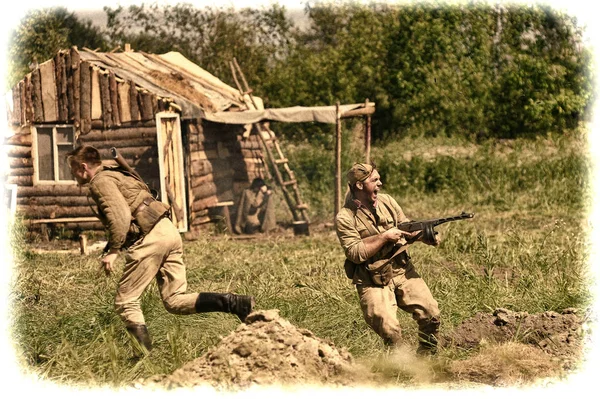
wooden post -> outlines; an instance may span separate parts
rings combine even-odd
[[[86,255],[89,253],[88,249],[87,240],[87,236],[83,235],[80,235],[79,238],[80,250],[80,254],[85,255]]]
[[[368,165],[370,163],[370,159],[371,139],[371,115],[369,114],[370,115],[366,115],[365,126],[365,161]],[[365,104],[365,108],[369,107],[368,106],[369,101],[370,100],[366,99]]]
[[[336,147],[336,154],[335,158],[336,163],[335,168],[335,188],[334,219],[340,210],[341,196],[341,159],[342,143],[341,122],[340,105],[339,100],[336,104],[336,139],[335,143]]]

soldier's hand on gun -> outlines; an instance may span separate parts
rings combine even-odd
[[[395,227],[394,227],[383,233],[383,234],[387,241],[393,242],[397,242],[398,241],[403,237],[410,241],[412,239],[420,233],[420,231],[414,232],[407,232],[399,229]]]
[[[113,269],[114,262],[115,262],[118,256],[118,252],[116,251],[110,250],[109,253],[102,258],[101,263],[100,270],[102,270],[105,272],[106,276],[108,276],[112,273]]]

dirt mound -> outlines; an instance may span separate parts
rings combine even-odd
[[[539,314],[530,314],[526,312],[513,312],[506,309],[500,308],[495,310],[493,314],[479,313],[463,322],[448,334],[443,337],[444,346],[454,345],[459,348],[468,349],[476,348],[482,343],[493,343],[516,342],[534,346],[554,357],[559,357],[570,361],[578,359],[582,353],[582,325],[584,320],[571,309],[567,309],[560,313],[549,311]]]
[[[348,385],[348,381],[355,381],[352,375],[357,373],[353,360],[349,352],[344,349],[337,349],[331,342],[327,342],[315,336],[311,331],[293,326],[290,322],[280,317],[278,310],[255,311],[247,317],[246,324],[242,324],[217,345],[202,356],[186,364],[169,375],[158,375],[138,382],[136,386],[168,389],[209,385],[218,388],[234,389],[247,388],[253,385],[275,385],[310,384]]]

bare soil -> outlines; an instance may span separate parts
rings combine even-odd
[[[335,387],[345,386],[390,385],[383,376],[372,371],[368,365],[356,363],[348,351],[316,336],[308,330],[296,327],[279,316],[278,309],[253,312],[244,323],[201,357],[186,364],[169,375],[158,375],[137,381],[134,385],[140,387],[168,389],[210,386],[217,389],[234,390],[246,389],[255,386],[277,386],[312,385]],[[442,383],[469,385],[480,383],[497,386],[555,376],[558,370],[568,370],[580,359],[582,348],[582,318],[571,310],[534,314],[498,309],[492,314],[478,313],[441,338],[441,349],[474,351],[467,359],[453,361],[446,368]],[[389,355],[388,363],[412,363],[413,369],[418,362],[420,370],[434,367],[436,357],[424,359],[405,354]],[[428,384],[437,381],[428,379]]]

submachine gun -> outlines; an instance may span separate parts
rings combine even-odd
[[[443,218],[426,220],[404,222],[397,225],[397,228],[403,231],[409,232],[422,231],[413,239],[416,240],[421,238],[421,241],[427,244],[434,245],[436,241],[435,237],[438,233],[433,229],[437,226],[444,223],[465,219],[469,219],[474,217],[474,213],[468,213],[463,211],[460,215],[452,216]]]

